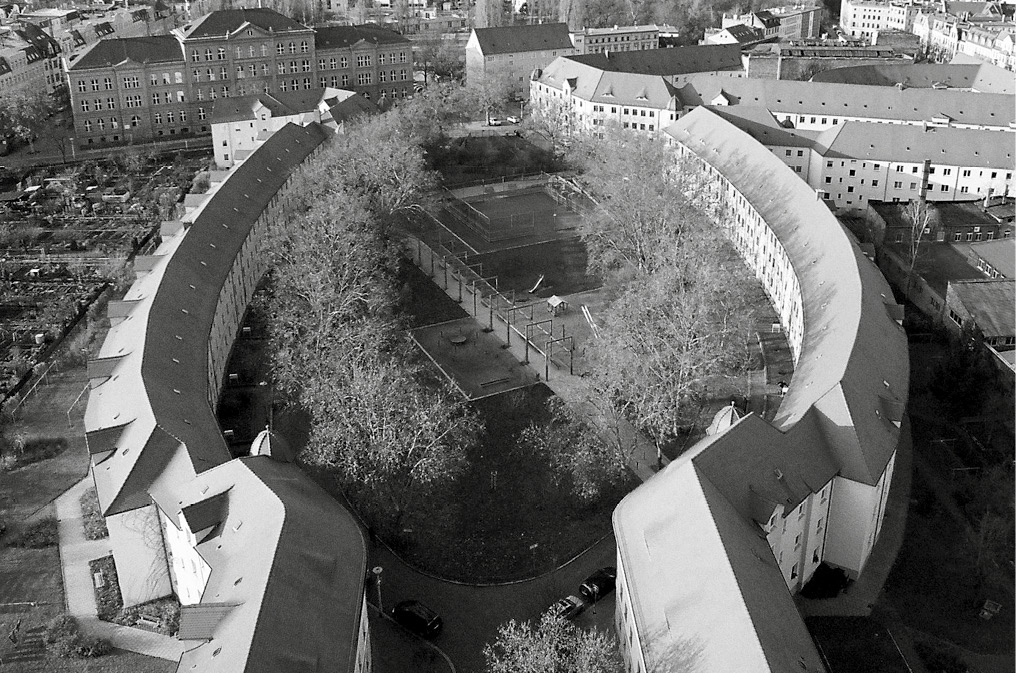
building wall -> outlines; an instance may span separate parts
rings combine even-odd
[[[483,55],[474,32],[466,46],[466,79],[469,83],[482,81],[486,78],[503,78],[510,81],[517,94],[528,99],[530,95],[530,79],[534,70],[545,68],[559,56],[568,56],[577,53],[574,48],[555,50],[524,52],[512,54]]]
[[[181,514],[179,522],[173,522],[160,509],[159,514],[168,560],[173,590],[182,605],[193,605],[199,603],[205,588],[211,569],[195,548],[197,543],[195,536],[188,528]]]
[[[602,134],[605,128],[613,126],[620,128],[638,130],[654,135],[681,116],[682,112],[664,107],[654,107],[638,102],[634,104],[621,101],[613,104],[595,103],[573,95],[571,90],[562,91],[539,81],[531,81],[530,86],[530,98],[532,107],[542,111],[560,124],[566,133],[592,132]]]
[[[376,102],[380,100],[383,94],[389,99],[405,98],[413,94],[413,60],[412,45],[407,42],[400,44],[359,44],[353,47],[318,50],[317,57],[318,86],[352,90]]]
[[[572,33],[572,39],[575,49],[575,53],[582,54],[645,50],[659,48],[659,31],[655,26],[651,27],[632,26],[634,27],[616,27],[612,29],[593,29]]]
[[[763,79],[776,79],[806,81],[821,72],[838,68],[873,65],[894,65],[912,62],[899,57],[885,58],[844,58],[822,57],[777,56],[769,54],[753,54],[747,53],[744,57],[748,77]]]
[[[843,32],[854,38],[870,39],[877,31],[882,30],[894,29],[908,31],[912,28],[914,18],[918,8],[907,3],[874,2],[870,0],[843,0],[840,9],[840,26]]]
[[[154,505],[147,506],[107,517],[106,522],[124,607],[129,607],[171,594],[172,587],[158,514]]]
[[[625,665],[625,673],[646,673],[647,669],[642,641],[636,623],[634,607],[632,602],[628,575],[625,569],[622,557],[618,552],[616,564],[617,571],[616,586],[615,629],[618,637],[620,652]]]
[[[357,653],[354,673],[371,673],[372,669],[372,652],[370,636],[366,595],[364,595],[362,603],[358,637],[357,642]]]
[[[767,538],[790,591],[796,592],[808,582],[824,557],[830,505],[833,495],[833,483],[829,482],[816,493],[809,495],[799,506],[788,512],[779,507],[770,523]]]
[[[886,503],[894,469],[896,456],[895,451],[878,483],[873,487],[837,476],[834,480],[835,497],[829,510],[829,527],[826,546],[825,561],[829,564],[843,569],[851,576],[856,577],[864,568],[883,525]]]

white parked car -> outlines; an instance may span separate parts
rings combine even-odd
[[[511,124],[519,124],[522,120],[518,117],[513,115],[507,117],[507,122]]]

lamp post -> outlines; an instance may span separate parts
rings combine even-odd
[[[372,568],[372,572],[375,578],[377,590],[378,606],[379,610],[383,612],[382,593],[382,577],[383,567],[379,565]]]

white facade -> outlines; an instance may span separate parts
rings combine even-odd
[[[854,576],[863,570],[881,530],[884,520],[886,503],[896,460],[895,453],[878,483],[873,487],[839,477],[834,480],[834,500],[829,512],[824,560],[829,564],[846,570]]]
[[[171,593],[171,580],[157,510],[153,504],[105,518],[124,607],[131,607]]]
[[[843,0],[840,9],[840,27],[849,37],[870,40],[878,32],[892,29],[911,32],[914,18],[921,6],[911,2],[887,2],[876,0]]]
[[[577,54],[585,54],[609,52],[636,51],[659,48],[659,28],[655,25],[641,25],[637,26],[615,26],[611,28],[588,28],[581,31],[571,33],[572,42]]]
[[[160,518],[168,556],[171,561],[169,568],[173,584],[173,589],[181,605],[193,605],[199,603],[207,583],[211,568],[198,552],[196,548],[198,543],[194,531],[190,530],[182,513],[177,516],[178,520],[174,521],[160,510]]]

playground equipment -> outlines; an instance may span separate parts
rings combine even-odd
[[[531,294],[535,293],[544,280],[545,276],[544,274],[541,274],[535,283],[529,291],[528,289],[528,293]]]

